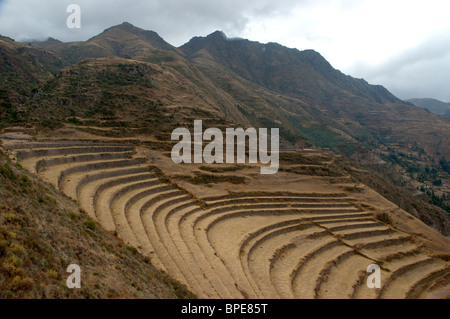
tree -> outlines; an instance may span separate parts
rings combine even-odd
[[[450,174],[450,167],[446,159],[444,158],[446,157],[442,157],[442,158],[439,162],[439,163],[444,171],[445,171]]]
[[[433,181],[433,185],[436,186],[442,186],[442,180],[441,179],[437,179]]]

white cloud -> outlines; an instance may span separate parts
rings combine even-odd
[[[448,15],[450,11],[450,1],[446,0],[275,0],[233,0],[223,1],[201,0],[47,0],[43,1],[25,0],[0,0],[0,34],[9,36],[19,40],[30,39],[44,39],[50,36],[65,41],[86,40],[109,27],[126,21],[145,29],[157,31],[168,43],[178,46],[188,41],[191,37],[206,35],[216,30],[222,30],[230,37],[240,37],[262,42],[275,42],[300,49],[316,49],[335,67],[350,75],[367,78],[368,82],[385,85],[401,97],[409,97],[410,94],[450,99],[446,86],[450,78],[443,70],[448,69],[445,32],[450,30]],[[82,29],[68,30],[65,23],[67,17],[66,8],[69,3],[78,3],[82,10]],[[433,51],[437,57],[433,58],[428,53]]]
[[[288,13],[293,4],[302,3],[294,0],[281,0],[277,2],[266,0],[234,0],[222,1],[200,0],[119,0],[115,1],[103,0],[47,0],[38,2],[33,0],[7,0],[0,14],[0,34],[7,35],[19,40],[30,39],[44,39],[50,36],[65,41],[86,40],[109,27],[126,21],[142,28],[156,31],[169,42],[178,46],[186,42],[194,36],[206,35],[216,30],[221,30],[232,36],[240,35],[245,27],[251,20]],[[65,8],[72,3],[80,5],[82,13],[82,28],[78,30],[68,30],[65,22],[68,15]]]
[[[416,97],[431,97],[446,101],[450,101],[450,92],[448,83],[450,79],[450,27],[439,31],[415,46],[401,52],[380,64],[372,65],[361,63],[355,64],[351,70],[352,74],[363,76],[372,82],[377,83],[382,83],[395,94],[399,97],[404,99]]]

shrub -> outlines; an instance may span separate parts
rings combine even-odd
[[[59,276],[58,272],[52,269],[48,271],[47,274],[51,279],[55,280],[59,278]]]
[[[34,280],[31,278],[27,277],[15,276],[9,283],[8,285],[10,289],[14,291],[21,290],[27,290],[31,288],[34,284]]]
[[[1,240],[0,243],[0,257],[4,256],[6,253],[7,249],[9,245],[9,242],[5,240]]]
[[[26,175],[22,175],[19,181],[20,186],[23,187],[29,187],[31,185],[31,181],[30,180]]]
[[[241,170],[245,168],[247,167],[241,166],[223,167],[217,167],[219,166],[214,167],[206,166],[202,166],[198,169],[205,171],[216,173],[231,172]]]
[[[159,177],[159,181],[162,183],[168,183],[169,181],[169,180],[166,176],[162,175],[160,176]]]
[[[388,214],[386,213],[381,213],[377,215],[376,218],[377,219],[382,222],[386,224],[392,224],[392,222]]]
[[[97,227],[95,221],[89,219],[87,220],[86,220],[85,224],[88,229],[92,231],[95,231]]]
[[[130,252],[136,255],[138,252],[136,248],[131,246],[128,246],[128,245],[124,247],[125,250]]]
[[[20,273],[22,269],[19,266],[20,262],[19,258],[14,255],[12,255],[8,257],[8,259],[4,261],[1,265],[1,269],[10,275],[14,275]]]
[[[15,174],[12,170],[9,164],[7,163],[6,163],[2,166],[0,166],[0,174],[4,176],[6,178],[10,180],[14,180],[16,179],[16,175]]]
[[[45,198],[48,203],[52,205],[56,205],[57,203],[56,199],[52,197],[48,196],[45,197],[47,198]]]
[[[109,288],[107,293],[106,296],[106,297],[110,299],[114,299],[117,298],[118,294],[118,293],[115,289],[111,288]]]
[[[20,218],[20,217],[15,214],[11,212],[8,212],[5,216],[5,222],[11,224],[13,224],[19,226],[24,226],[25,224],[24,220]]]
[[[203,174],[199,174],[193,178],[189,178],[192,183],[198,185],[196,184],[201,184],[220,183],[229,182],[233,184],[245,184],[245,177],[239,176],[234,176],[222,175],[220,176]]]

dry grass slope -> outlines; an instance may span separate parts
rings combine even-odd
[[[425,246],[419,237],[396,228],[386,212],[374,212],[371,207],[359,202],[351,193],[344,191],[300,192],[272,191],[236,192],[223,195],[196,195],[195,187],[213,187],[218,184],[234,185],[232,175],[204,175],[201,181],[186,178],[182,188],[161,170],[146,163],[146,151],[141,148],[113,146],[103,143],[83,146],[80,141],[53,142],[24,141],[20,143],[5,143],[4,147],[11,157],[20,159],[23,166],[78,202],[88,215],[71,213],[83,238],[81,242],[94,251],[103,248],[102,244],[95,245],[103,231],[93,226],[96,222],[122,239],[128,249],[121,249],[130,266],[137,263],[142,267],[150,267],[138,253],[130,255],[130,251],[140,252],[154,265],[188,287],[200,298],[392,298],[449,297],[449,283],[450,264],[446,255],[439,255]],[[383,289],[368,289],[365,284],[366,275],[365,271],[370,264],[378,264],[382,267]],[[94,259],[95,254],[89,254],[88,268],[103,275],[104,256]],[[134,295],[146,296],[149,292],[141,282],[132,284]],[[31,279],[20,272],[17,285],[32,287]],[[22,221],[16,221],[14,212],[5,215],[5,223],[21,225]],[[127,151],[127,160],[104,156]],[[60,269],[59,261],[53,261],[49,270]],[[237,169],[223,169],[225,173],[236,174]],[[28,179],[19,179],[25,190]],[[15,265],[15,260],[7,259],[11,267]],[[123,266],[115,271],[124,275]],[[136,274],[125,278],[143,278]],[[105,297],[99,291],[95,297]],[[190,296],[180,289],[182,296]],[[153,283],[158,276],[152,275]],[[152,274],[159,273],[152,268]]]
[[[114,235],[106,232],[72,201],[50,186],[23,169],[20,164],[13,164],[1,151],[0,158],[0,298],[170,298],[190,298],[195,297],[185,287],[154,267],[148,258],[139,254],[135,248],[126,245]],[[67,266],[74,263],[80,265],[82,272],[82,288],[73,290],[67,288],[66,279],[69,275],[66,271]]]

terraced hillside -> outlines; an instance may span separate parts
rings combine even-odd
[[[432,230],[398,209],[396,217],[381,200],[376,206],[366,204],[368,199],[377,197],[371,192],[356,195],[337,184],[323,187],[321,178],[282,172],[279,178],[290,178],[289,185],[283,187],[275,181],[270,189],[258,182],[259,176],[245,171],[246,185],[193,185],[187,181],[181,182],[166,169],[171,162],[161,154],[143,147],[114,141],[35,140],[17,135],[3,139],[3,147],[10,157],[76,201],[93,219],[150,258],[152,263],[186,285],[200,298],[441,298],[450,297],[450,269],[448,240],[441,236],[433,245]],[[369,289],[366,284],[367,266],[377,264],[381,267],[382,289]],[[409,232],[396,226],[395,218],[403,218],[418,229]],[[187,173],[191,167],[176,167],[175,171]]]

